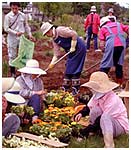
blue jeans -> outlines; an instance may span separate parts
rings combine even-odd
[[[2,125],[2,136],[8,137],[11,133],[16,133],[18,129],[20,126],[20,120],[18,116],[14,114],[10,115],[7,119],[6,118]]]
[[[40,110],[41,109],[40,104],[40,96],[36,94],[32,96],[29,100],[29,101],[27,105],[33,107],[34,109],[35,114],[33,114],[39,116]]]
[[[87,49],[90,49],[90,43],[92,35],[93,35],[94,43],[94,48],[95,50],[98,49],[97,35],[98,34],[94,34],[92,31],[92,26],[90,26],[89,28],[88,26],[87,33]]]

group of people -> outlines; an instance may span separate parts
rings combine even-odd
[[[60,53],[61,46],[67,54],[69,51],[66,62],[66,66],[62,88],[64,91],[68,91],[72,86],[72,94],[74,95],[78,94],[80,86],[80,79],[81,73],[83,68],[87,50],[88,49],[89,51],[90,45],[89,45],[92,34],[94,39],[94,49],[99,52],[97,41],[97,33],[99,32],[100,43],[100,47],[104,52],[100,67],[100,71],[92,73],[88,83],[81,85],[89,88],[93,94],[93,96],[90,101],[86,107],[86,112],[90,117],[91,125],[93,125],[98,118],[99,120],[99,128],[101,128],[105,143],[105,147],[114,147],[113,137],[124,133],[128,133],[128,121],[127,112],[125,107],[122,101],[112,90],[117,87],[122,83],[123,75],[123,70],[122,68],[124,60],[125,48],[125,41],[124,32],[128,33],[129,27],[115,21],[113,23],[108,17],[104,17],[100,19],[98,14],[96,14],[96,7],[92,5],[91,9],[91,13],[87,17],[85,23],[85,29],[88,34],[87,39],[87,48],[85,43],[77,34],[74,30],[69,27],[61,26],[56,26],[48,22],[44,22],[41,27],[41,32],[48,37],[52,38],[54,49],[54,55],[51,62],[48,67],[48,69],[54,68],[55,62],[59,59]],[[26,66],[17,70],[22,73],[16,79],[21,88],[19,93],[26,101],[27,105],[34,107],[35,114],[32,118],[32,122],[39,117],[41,109],[41,97],[45,96],[46,92],[44,89],[42,80],[41,80],[39,75],[46,74],[46,72],[39,67],[39,63],[36,59],[31,59],[26,62]],[[30,40],[34,39],[32,36],[31,31],[24,14],[18,10],[20,6],[18,2],[10,2],[11,12],[6,15],[4,25],[5,29],[8,33],[8,45],[9,65],[12,60],[16,57],[17,53],[17,48],[19,41],[19,37],[26,32],[28,33]],[[117,83],[110,81],[107,74],[112,66],[116,66],[116,78]],[[83,114],[82,112],[79,112],[74,118],[75,121],[79,121]],[[15,74],[15,66],[10,66],[12,76],[16,75]],[[98,29],[98,26],[100,26],[100,32]]]

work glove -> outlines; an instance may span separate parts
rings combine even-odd
[[[48,69],[50,69],[54,68],[54,65],[56,64],[49,64]]]
[[[77,41],[76,40],[72,40],[71,42],[71,46],[70,51],[71,53],[75,51],[76,49],[75,50]]]

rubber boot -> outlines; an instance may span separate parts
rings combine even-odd
[[[71,82],[71,80],[69,79],[64,78],[63,82],[64,80],[63,85],[61,88],[62,90],[66,92],[70,90]]]
[[[72,95],[76,96],[74,95],[78,94],[80,86],[80,79],[72,79]]]
[[[15,77],[14,78],[16,77],[16,73],[15,68],[16,67],[10,66],[10,69],[11,77]]]
[[[103,147],[108,148],[114,148],[114,146],[113,135],[110,133],[106,133],[102,136],[104,136],[104,140],[105,146]]]

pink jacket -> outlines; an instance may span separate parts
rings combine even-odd
[[[98,106],[96,107],[100,107],[100,108],[103,112],[104,113],[108,113],[109,115],[117,120],[118,120],[118,121],[125,130],[126,133],[130,132],[129,131],[129,126],[128,122],[127,111],[125,106],[120,98],[112,91],[111,91],[107,93],[101,98],[97,99],[93,99],[90,101],[89,101],[88,105],[91,110],[92,108]]]
[[[107,28],[103,26],[100,30],[99,39],[102,41],[106,41],[106,37],[110,34],[107,29]],[[113,25],[115,26],[110,29],[112,30],[111,31],[115,34],[117,34],[117,27],[115,25],[116,25],[116,22],[109,22],[105,25],[107,26],[111,27],[109,26]],[[120,31],[123,32],[127,33],[128,35],[129,31],[129,26],[127,25],[120,24]],[[123,46],[119,38],[116,36],[114,43],[115,48],[117,46]]]
[[[97,13],[93,13],[93,25],[92,26],[93,28],[92,29],[93,33],[98,34],[100,23],[100,17]],[[84,24],[84,27],[86,31],[87,29],[91,24],[91,14],[92,14],[91,12],[88,16],[87,14],[86,20]]]

